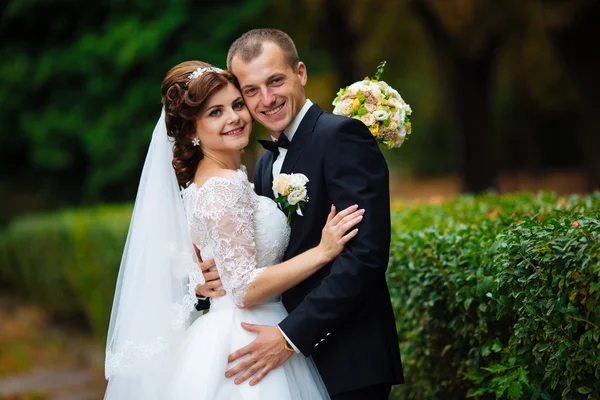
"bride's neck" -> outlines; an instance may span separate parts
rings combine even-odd
[[[199,162],[198,169],[202,166],[207,167],[218,167],[224,169],[229,169],[236,170],[240,168],[241,164],[241,151],[237,150],[238,151],[224,152],[217,152],[205,151],[203,159]]]

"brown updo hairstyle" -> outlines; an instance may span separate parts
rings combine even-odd
[[[196,119],[207,99],[230,83],[237,87],[237,82],[231,73],[226,71],[220,72],[205,72],[198,77],[191,80],[187,77],[197,69],[214,67],[210,64],[198,61],[187,61],[173,67],[166,75],[162,83],[161,90],[162,102],[164,106],[167,135],[174,139],[172,164],[175,171],[179,185],[183,187],[187,186],[194,176],[199,163],[204,156],[200,146],[193,146],[192,141],[196,132]]]

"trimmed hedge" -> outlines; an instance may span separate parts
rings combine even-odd
[[[503,196],[465,197],[439,205],[407,208],[394,213],[394,227],[388,279],[395,309],[407,384],[394,391],[398,398],[409,399],[488,398],[533,399],[598,399],[600,391],[600,194],[578,197],[560,198],[547,192],[536,196],[524,194]]]
[[[56,315],[71,317],[83,316],[97,337],[104,338],[107,331],[116,280],[132,210],[132,206],[102,206],[96,208],[77,210],[67,210],[49,214],[25,216],[11,222],[0,237],[0,277],[3,282],[2,286],[24,298],[34,302]]]
[[[600,388],[600,194],[562,198],[549,193],[472,197],[466,196],[435,205],[412,205],[393,212],[393,233],[388,280],[395,309],[407,384],[396,388],[394,394],[403,399],[495,398],[528,399],[599,399]],[[131,206],[113,206],[24,217],[13,221],[0,236],[0,278],[9,289],[57,314],[83,314],[99,339],[106,335],[115,282],[131,213]]]

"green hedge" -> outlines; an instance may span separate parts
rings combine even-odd
[[[487,398],[538,399],[598,399],[600,391],[600,243],[600,194],[581,197],[560,198],[547,192],[536,195],[519,195],[476,197],[464,197],[444,204],[413,207],[395,212],[392,247],[388,277],[396,314],[407,384],[395,391],[398,398],[409,399]]]
[[[500,196],[463,197],[436,205],[413,205],[393,212],[394,227],[388,279],[395,309],[407,384],[395,389],[395,395],[403,399],[503,398],[544,399],[598,399],[600,391],[600,194],[563,198],[548,193]],[[131,211],[130,206],[114,206],[26,217],[14,220],[0,236],[0,278],[10,290],[58,314],[83,314],[99,338],[105,337],[114,287]]]
[[[9,224],[0,238],[0,277],[3,282],[2,286],[21,297],[34,302],[56,315],[73,317],[83,315],[87,323],[98,337],[102,338],[106,335],[117,275],[132,210],[131,206],[104,206],[96,208],[81,210],[70,210],[47,214],[22,217]]]

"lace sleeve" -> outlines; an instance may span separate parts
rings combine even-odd
[[[213,248],[215,262],[224,288],[233,298],[238,307],[244,307],[243,300],[249,285],[253,283],[263,269],[257,269],[255,240],[253,195],[251,186],[245,177],[238,180],[234,175],[234,179],[215,178],[205,184],[207,191],[207,196],[203,197],[202,202],[199,206],[200,213],[206,222],[207,233],[208,239]]]

